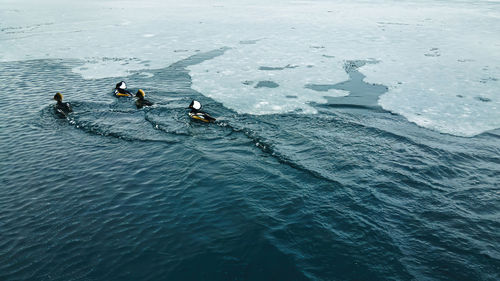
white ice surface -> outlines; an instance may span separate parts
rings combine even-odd
[[[71,1],[0,0],[0,61],[13,61],[48,58],[79,59],[86,63],[72,70],[87,79],[118,76],[120,80],[135,70],[150,75],[148,69],[160,68],[199,52],[208,51],[226,46],[232,48],[223,55],[190,67],[194,89],[241,113],[260,114],[291,112],[316,113],[310,102],[326,102],[325,96],[339,96],[348,94],[340,91],[317,92],[303,87],[307,84],[334,84],[349,79],[342,66],[346,60],[376,59],[379,64],[369,64],[361,68],[368,82],[383,84],[389,87],[389,91],[380,97],[379,103],[383,108],[402,115],[416,124],[443,132],[463,136],[471,136],[500,127],[500,1],[373,1],[323,0],[303,1],[281,0],[273,1],[253,0],[230,1],[174,0],[126,1],[107,0]],[[273,88],[255,88],[259,81],[272,81],[280,86]],[[258,70],[261,68],[286,67],[282,70]]]

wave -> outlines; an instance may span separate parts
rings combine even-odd
[[[190,119],[185,108],[179,106],[189,99],[180,97],[139,111],[128,101],[118,100],[112,103],[77,102],[73,104],[74,112],[65,120],[69,125],[88,134],[131,141],[174,143],[184,142],[186,138],[195,138],[206,141],[219,140],[236,135],[246,138],[258,149],[290,167],[306,172],[313,176],[341,186],[341,182],[336,178],[342,173],[371,169],[380,153],[379,149],[384,149],[383,155],[390,151],[399,157],[399,166],[402,175],[416,167],[432,167],[424,171],[427,180],[456,176],[462,171],[458,168],[454,169],[439,165],[434,165],[440,158],[450,162],[467,163],[473,162],[479,156],[460,150],[453,153],[433,144],[432,137],[428,139],[416,139],[410,135],[367,124],[364,119],[340,112],[325,112],[319,115],[305,115],[287,114],[260,116],[244,114],[236,114],[217,103],[209,104],[215,112],[226,114],[213,124],[201,124]],[[350,147],[338,146],[336,138],[344,139],[351,138],[350,143],[354,145],[360,142],[375,143],[371,148],[362,144],[363,160],[348,161],[346,152],[353,151]],[[382,118],[401,118],[383,111],[363,106],[353,106],[357,109],[369,110],[375,114],[385,112]],[[42,118],[58,119],[48,106],[42,112]],[[321,105],[322,108],[345,108],[344,105]],[[405,149],[393,150],[392,144],[405,144]],[[344,155],[339,163],[332,162],[339,153]]]

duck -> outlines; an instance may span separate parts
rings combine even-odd
[[[190,107],[187,108],[192,110],[188,114],[190,118],[204,122],[208,123],[216,121],[216,118],[212,117],[208,113],[201,111],[202,106],[200,102],[196,100],[193,100],[189,106]]]
[[[67,117],[67,115],[73,111],[71,106],[70,103],[66,102],[62,102],[63,98],[63,95],[59,92],[58,92],[54,95],[53,99],[57,101],[57,103],[54,108],[57,114],[61,115],[63,117]]]
[[[140,109],[145,106],[152,106],[153,104],[153,103],[149,101],[144,98],[145,96],[145,92],[141,89],[139,89],[136,94],[137,99],[136,102],[137,109]]]
[[[120,81],[120,82],[116,84],[115,88],[114,93],[116,97],[132,97],[133,95],[127,90],[127,86],[125,82],[124,81]]]

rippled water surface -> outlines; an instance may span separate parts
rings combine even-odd
[[[492,131],[468,138],[447,135],[419,127],[400,116],[385,111],[376,104],[377,96],[386,91],[385,85],[366,84],[356,66],[367,62],[345,62],[350,79],[336,85],[309,85],[320,90],[324,87],[350,91],[352,96],[331,98],[326,105],[311,104],[319,114],[280,114],[256,116],[237,113],[191,89],[191,78],[186,68],[221,55],[226,49],[198,54],[147,75],[137,73],[125,78],[132,91],[143,88],[155,107],[137,110],[131,100],[115,99],[111,94],[117,78],[86,80],[70,71],[83,63],[77,60],[38,60],[0,63],[0,82],[3,92],[0,110],[0,280],[500,280],[500,132]],[[190,121],[185,108],[194,97],[202,102],[205,110],[219,118],[216,123],[208,125]],[[76,111],[67,119],[60,119],[53,112],[53,96],[56,91],[62,92]]]

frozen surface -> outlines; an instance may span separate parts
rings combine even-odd
[[[348,77],[343,68],[346,60],[378,60],[377,64],[366,65],[359,70],[367,76],[365,81],[389,86],[389,91],[380,97],[379,104],[385,109],[402,115],[419,125],[446,133],[463,136],[471,136],[500,127],[500,3],[495,1],[225,1],[44,1],[43,6],[36,1],[0,1],[0,61],[9,61],[50,58],[79,59],[84,63],[72,70],[87,79],[106,77],[124,77],[135,71],[148,73],[148,69],[160,68],[199,52],[225,47],[231,47],[223,56],[190,67],[194,89],[241,113],[266,114],[289,112],[316,113],[310,102],[326,103],[326,96],[341,96],[349,93],[335,90],[320,92],[305,88],[305,84],[333,84],[345,81]]]

